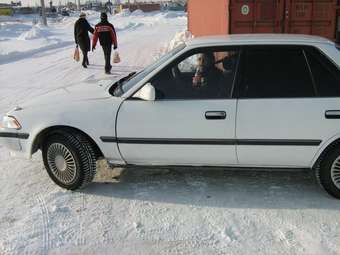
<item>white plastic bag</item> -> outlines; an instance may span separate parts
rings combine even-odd
[[[121,61],[120,56],[118,52],[119,51],[114,51],[113,58],[113,63],[120,63]]]
[[[80,58],[80,54],[79,49],[77,46],[74,51],[74,53],[73,57],[76,62],[79,62]]]

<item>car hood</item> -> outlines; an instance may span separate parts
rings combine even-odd
[[[50,91],[38,96],[33,99],[20,104],[19,108],[25,109],[26,108],[45,106],[50,105],[70,103],[74,103],[78,101],[99,100],[105,99],[114,97],[107,92],[112,85],[122,77],[118,77],[117,79],[97,81],[95,82],[85,82],[79,83],[72,85],[63,87]]]

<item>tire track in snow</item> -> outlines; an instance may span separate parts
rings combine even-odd
[[[81,193],[80,198],[81,201],[79,202],[81,203],[78,217],[79,227],[78,237],[77,244],[79,246],[84,246],[86,243],[84,235],[84,220],[83,214],[86,207],[86,198],[84,193]]]
[[[51,246],[50,242],[49,229],[49,214],[45,201],[41,195],[39,193],[36,198],[40,208],[42,217],[43,225],[42,223],[43,245],[43,254],[48,254],[48,252]]]

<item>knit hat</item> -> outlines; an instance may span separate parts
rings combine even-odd
[[[81,12],[79,16],[81,18],[85,18],[86,17],[86,13],[82,12]]]
[[[108,18],[106,13],[104,12],[102,12],[100,17],[102,21],[103,20],[107,20],[107,18]]]

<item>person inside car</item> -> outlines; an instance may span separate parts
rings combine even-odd
[[[215,97],[219,97],[220,93],[222,93],[221,82],[223,78],[223,72],[215,66],[215,55],[211,52],[206,53],[198,54],[197,62],[197,66],[195,74],[193,78],[192,86],[193,86],[197,93],[214,98]]]

